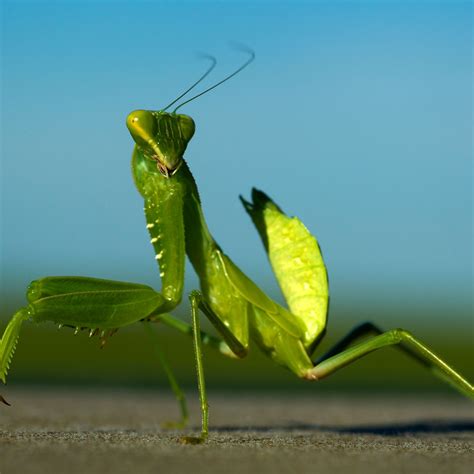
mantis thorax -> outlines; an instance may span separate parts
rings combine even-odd
[[[182,162],[184,152],[195,131],[195,125],[193,119],[187,115],[157,111],[137,110],[130,113],[127,118],[126,124],[138,148],[145,158],[156,162],[158,170],[166,177],[168,177],[176,172]]]

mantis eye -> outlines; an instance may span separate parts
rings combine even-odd
[[[182,114],[178,115],[180,127],[184,137],[187,143],[190,141],[194,134],[195,130],[195,124],[192,118],[189,116]]]
[[[129,114],[126,121],[127,126],[135,142],[141,146],[146,146],[152,138],[153,139],[156,135],[158,130],[156,118],[150,111],[142,110],[136,110]]]

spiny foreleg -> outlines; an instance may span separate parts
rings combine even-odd
[[[27,320],[34,322],[53,322],[60,327],[67,326],[75,328],[75,333],[84,330],[89,331],[89,336],[99,335],[102,345],[118,328],[146,318],[154,312],[159,312],[166,302],[162,295],[146,285],[82,277],[47,277],[30,283],[27,294],[28,305],[17,312],[7,326],[0,342],[0,378],[5,384],[7,374],[19,337],[22,323]]]

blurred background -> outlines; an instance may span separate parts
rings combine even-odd
[[[132,183],[129,164],[133,144],[124,123],[128,113],[135,108],[160,109],[198,78],[208,65],[195,53],[206,52],[218,57],[218,66],[202,88],[219,80],[240,65],[247,57],[229,46],[229,40],[243,43],[256,50],[256,61],[236,78],[180,110],[196,119],[197,132],[185,155],[199,186],[206,216],[215,238],[238,265],[275,299],[282,301],[259,238],[237,198],[255,186],[268,192],[289,215],[298,215],[318,238],[330,273],[331,304],[328,331],[322,350],[359,322],[369,320],[386,328],[403,327],[413,331],[468,377],[474,378],[472,299],[472,15],[470,2],[251,2],[88,2],[3,2],[1,224],[1,327],[24,302],[24,290],[31,280],[47,275],[84,275],[140,282],[159,288],[159,276],[145,227],[141,200]],[[96,340],[48,325],[25,324],[9,378],[9,384],[112,385],[124,387],[166,386],[165,376],[140,325],[119,331],[101,351]],[[301,381],[253,351],[246,361],[226,360],[206,350],[207,379],[210,387],[314,390],[450,390],[393,348],[371,355],[316,386]],[[160,340],[182,384],[193,388],[195,379],[191,340],[159,327]],[[189,291],[198,285],[190,267],[185,282]],[[174,314],[189,320],[187,299]]]

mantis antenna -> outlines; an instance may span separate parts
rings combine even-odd
[[[185,91],[163,109],[162,110],[162,111],[166,111],[167,109],[173,105],[183,97],[189,92],[196,86],[206,78],[215,67],[217,62],[216,58],[213,56],[205,54],[201,54],[199,55],[209,60],[213,63],[211,65],[202,76]]]
[[[245,63],[232,73],[223,79],[207,89],[202,92],[183,102],[176,107],[173,111],[173,113],[177,113],[175,112],[184,105],[203,95],[222,84],[230,79],[236,75],[248,66],[255,58],[255,52],[247,48],[238,48],[242,49],[250,55],[250,57]]]

